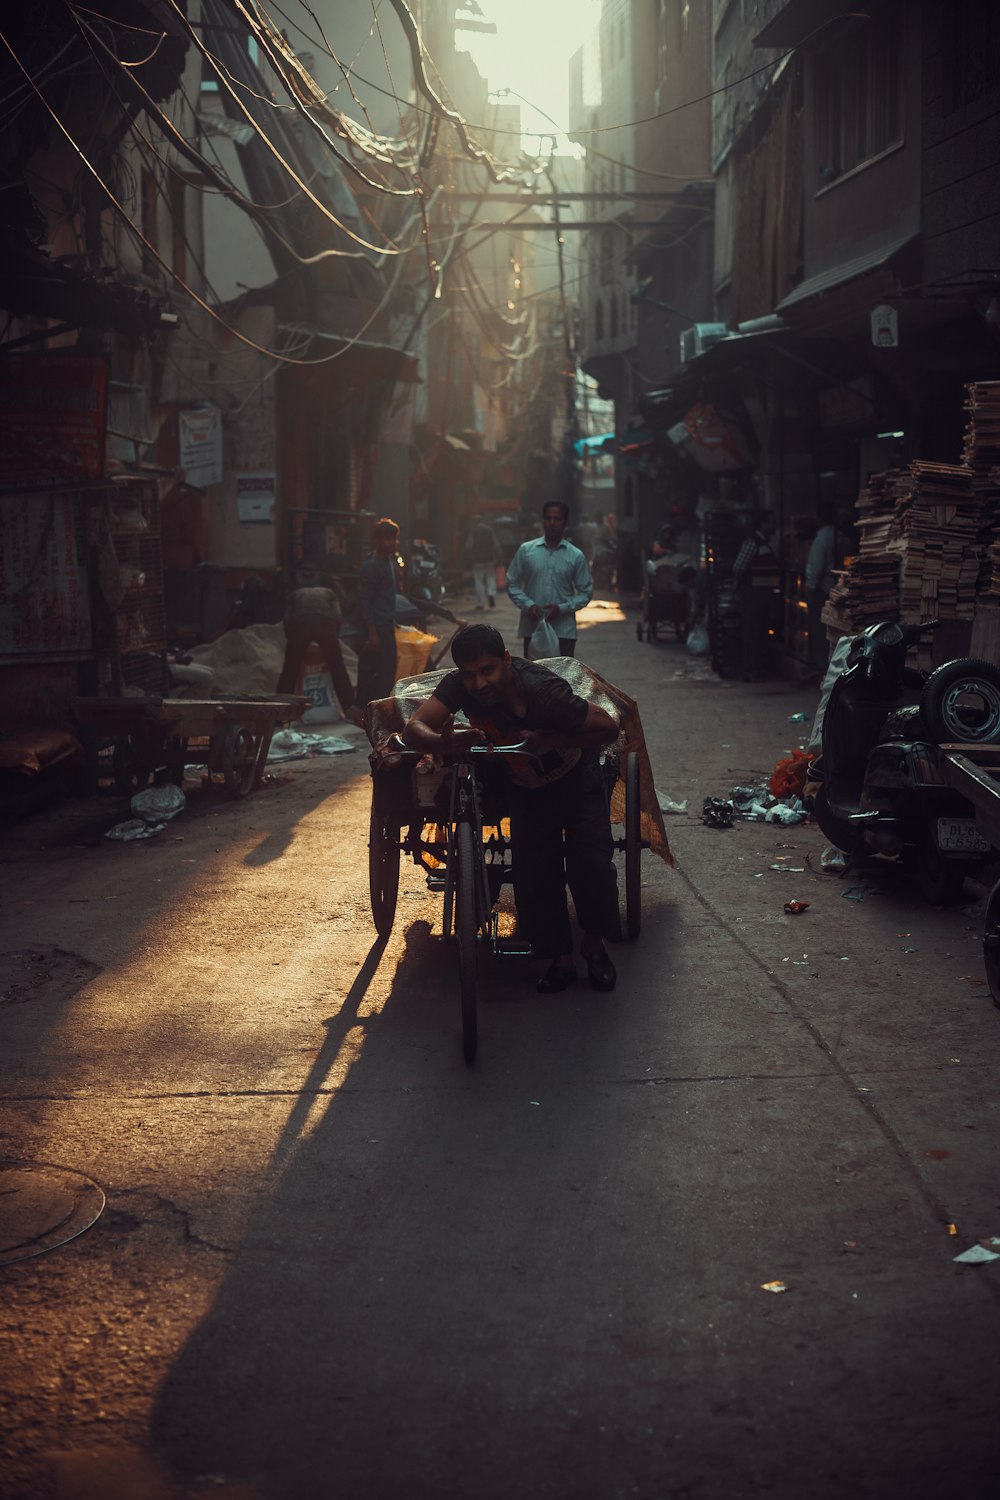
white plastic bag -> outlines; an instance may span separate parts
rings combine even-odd
[[[704,657],[710,653],[711,647],[708,631],[705,625],[699,622],[694,625],[689,632],[686,643],[688,653],[696,657]]]
[[[542,619],[537,624],[528,642],[528,660],[557,657],[560,652],[558,635],[549,621]]]

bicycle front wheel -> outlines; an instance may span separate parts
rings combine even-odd
[[[479,923],[476,877],[474,831],[470,823],[460,822],[456,830],[455,925],[458,949],[461,998],[463,1053],[466,1063],[471,1064],[475,1059],[477,1048],[477,942]]]

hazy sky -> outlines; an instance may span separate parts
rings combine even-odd
[[[602,0],[479,0],[484,20],[497,22],[497,36],[460,31],[456,38],[457,46],[470,52],[492,89],[512,88],[564,125],[568,122],[568,62],[571,55],[597,27]],[[550,126],[522,103],[523,119],[527,129],[550,130]]]

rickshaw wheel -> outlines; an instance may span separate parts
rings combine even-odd
[[[458,823],[455,856],[457,862],[456,881],[455,921],[458,949],[461,998],[463,1055],[467,1065],[475,1060],[477,1049],[477,939],[478,925],[473,830],[471,824]]]
[[[369,880],[371,909],[377,933],[381,938],[388,938],[392,930],[396,910],[399,880],[400,858],[398,843],[398,831],[393,823],[377,811],[373,800],[370,823],[369,848]]]
[[[629,940],[634,942],[638,938],[641,928],[641,881],[640,877],[641,833],[639,773],[638,756],[633,752],[628,753],[625,765],[625,872],[626,928]]]

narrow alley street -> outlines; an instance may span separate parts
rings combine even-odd
[[[5,842],[0,1039],[5,1157],[65,1166],[94,1178],[108,1195],[105,1213],[77,1240],[4,1269],[0,1490],[7,1500],[190,1500],[208,1494],[230,1500],[473,1500],[716,1500],[755,1496],[986,1500],[1000,1489],[999,1264],[955,1265],[954,1255],[1000,1229],[997,1171],[1000,1021],[982,977],[980,889],[955,911],[929,909],[893,867],[865,872],[863,901],[842,898],[852,878],[821,873],[817,827],[704,826],[701,800],[767,774],[807,729],[789,716],[815,711],[816,691],[706,679],[680,645],[636,643],[634,621],[609,600],[583,615],[579,656],[638,699],[658,787],[689,809],[667,819],[677,870],[644,853],[644,926],[638,945],[616,948],[617,990],[535,994],[536,968],[519,959],[483,976],[478,1062],[461,1061],[455,954],[440,942],[440,899],[406,866],[390,942],[375,943],[366,887],[370,784],[360,731],[357,753],[279,766],[275,782],[239,803],[193,788],[182,816],[145,844],[104,841],[120,805],[107,794],[24,821]],[[496,620],[512,641],[515,613],[503,599]],[[802,916],[784,914],[790,896],[811,903]]]

